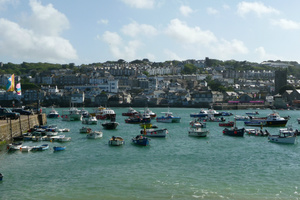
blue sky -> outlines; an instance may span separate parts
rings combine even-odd
[[[245,1],[231,0],[50,0],[0,0],[0,62],[8,63],[37,62],[88,64],[98,62],[113,61],[123,59],[129,62],[138,59],[146,58],[154,62],[163,62],[169,60],[180,60],[195,59],[200,60],[206,57],[223,60],[228,60],[232,59],[240,61],[260,62],[268,60],[283,60],[300,62],[300,16],[299,11],[300,1],[296,0],[283,1],[279,0]]]

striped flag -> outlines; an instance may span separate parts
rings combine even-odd
[[[12,76],[8,78],[8,82],[6,88],[7,91],[14,91],[15,89],[15,82],[14,73]]]
[[[16,89],[17,95],[21,95],[21,83],[19,83],[16,85]]]

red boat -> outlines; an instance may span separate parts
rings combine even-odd
[[[229,122],[219,123],[219,126],[224,127],[222,126],[227,127],[233,127],[235,123],[232,121],[227,121]]]

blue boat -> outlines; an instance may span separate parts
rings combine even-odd
[[[55,151],[62,151],[66,149],[66,146],[54,146],[53,149]]]
[[[142,135],[137,135],[136,137],[132,138],[132,143],[138,145],[142,146],[146,146],[150,144],[149,143],[150,139]]]
[[[49,145],[48,144],[44,144],[42,145],[33,147],[32,150],[33,151],[41,151],[49,149]]]

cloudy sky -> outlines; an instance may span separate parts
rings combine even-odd
[[[114,61],[121,59],[128,61],[147,58],[151,61],[158,62],[169,60],[203,59],[207,57],[215,59],[226,60],[234,59],[240,61],[261,62],[267,60],[284,60],[300,62],[300,17],[299,10],[300,0],[272,0],[250,1],[226,0],[0,0],[0,62],[8,63],[37,62],[88,64],[97,62]]]

